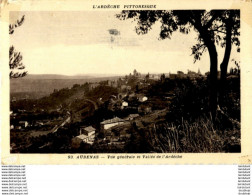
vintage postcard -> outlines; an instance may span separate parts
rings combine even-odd
[[[54,1],[2,1],[1,6],[1,136],[1,164],[250,164],[252,159],[251,127],[252,123],[251,105],[251,63],[252,1],[235,1],[155,1]]]

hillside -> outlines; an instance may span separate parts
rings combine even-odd
[[[114,80],[119,78],[119,76],[115,76],[95,75],[79,75],[75,76],[55,75],[34,75],[30,74],[32,75],[27,75],[26,77],[17,79],[11,79],[10,82],[10,92],[11,100],[14,96],[17,99],[25,98],[30,99],[37,99],[46,96],[50,94],[56,89],[58,90],[64,88],[70,88],[75,84],[83,84],[87,82],[99,82],[105,80]]]
[[[75,84],[68,88],[63,88],[58,90],[54,88],[54,91],[48,95],[41,98],[33,99],[22,99],[11,102],[11,109],[16,110],[21,109],[29,111],[42,110],[40,109],[47,110],[51,110],[71,108],[71,112],[77,112],[84,107],[83,102],[85,105],[89,104],[97,109],[96,101],[100,98],[104,100],[108,99],[112,95],[117,94],[117,89],[109,86],[98,86],[94,88],[91,87],[92,84],[85,83],[81,85],[79,84]]]

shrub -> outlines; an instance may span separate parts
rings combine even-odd
[[[177,118],[181,119],[181,117],[188,118],[196,118],[204,113],[208,110],[208,85],[207,80],[201,79],[194,80],[186,79],[179,79],[181,80],[177,80],[176,88],[174,90],[175,97],[173,100],[171,107],[171,111],[176,117]]]
[[[172,123],[164,122],[160,124],[156,124],[150,129],[149,138],[148,142],[152,144],[153,150],[158,152],[173,153],[177,153],[181,152],[185,153],[189,153],[228,152],[239,152],[240,144],[240,135],[239,130],[235,129],[227,131],[222,131],[216,128],[212,122],[211,118],[205,116],[197,119],[193,122],[188,120],[182,120],[179,126]]]

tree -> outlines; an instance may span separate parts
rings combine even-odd
[[[232,75],[236,75],[240,76],[240,67],[239,62],[238,62],[234,60],[231,60],[235,62],[233,63],[237,66],[234,68],[230,68],[230,73],[228,74]]]
[[[140,73],[136,71],[138,70],[134,69],[133,74],[134,77],[140,76]]]
[[[216,46],[216,42],[220,41],[221,37],[217,31],[219,27],[223,24],[225,17],[226,10],[213,10],[209,11],[203,10],[175,10],[169,11],[162,10],[158,11],[121,11],[123,12],[116,17],[122,20],[129,19],[133,19],[137,21],[137,25],[135,28],[137,34],[146,34],[150,30],[152,26],[155,22],[159,21],[161,22],[160,39],[171,38],[172,33],[178,30],[182,33],[188,34],[192,28],[198,33],[197,41],[198,41],[196,45],[192,46],[192,53],[194,57],[194,61],[199,60],[203,53],[207,49],[209,54],[210,60],[210,81],[209,108],[211,112],[214,120],[216,114],[217,104],[217,78],[218,56]]]
[[[23,77],[27,75],[27,71],[20,71],[25,69],[25,67],[22,62],[23,57],[22,57],[21,53],[16,51],[14,47],[15,46],[10,46],[9,51],[9,65],[10,71],[9,75],[10,79],[15,78]],[[14,33],[14,29],[22,25],[24,21],[25,16],[23,15],[21,19],[16,21],[16,23],[14,24],[10,24],[9,27],[9,33],[10,35]]]
[[[163,74],[160,76],[160,80],[163,84],[165,80],[165,74]]]
[[[149,72],[145,77],[146,80],[149,80],[150,76]]]

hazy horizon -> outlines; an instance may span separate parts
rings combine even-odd
[[[36,75],[50,75],[61,76],[72,77],[77,76],[75,77],[80,76],[93,76],[91,77],[97,76],[101,77],[110,76],[123,76],[131,74],[129,73],[133,74],[133,70],[132,72],[130,72],[126,74],[121,74],[117,73],[119,74],[113,73],[91,73],[75,74],[63,74],[47,73],[42,73],[44,74],[38,73],[33,73],[29,74],[28,72],[27,76],[31,75],[35,76]],[[155,75],[166,74],[172,73],[170,74],[177,74],[177,72],[146,72],[148,73],[144,72],[143,73],[141,72],[137,72],[143,75],[151,74]],[[185,75],[186,74],[189,72],[185,71],[186,72],[182,71]],[[203,74],[205,73],[202,73],[200,70],[201,74]],[[191,71],[193,70],[188,70]],[[197,72],[199,71],[194,71]],[[180,71],[179,69],[178,71]]]

